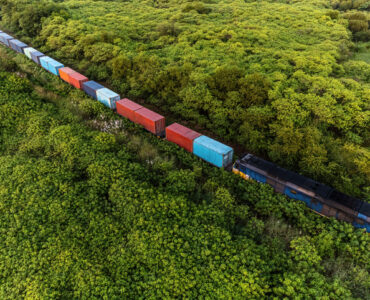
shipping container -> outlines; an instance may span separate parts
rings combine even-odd
[[[165,117],[162,116],[144,107],[141,108],[135,111],[135,123],[137,123],[141,125],[146,129],[154,134],[158,136],[164,136],[165,132]]]
[[[75,71],[72,69],[68,67],[64,67],[59,69],[59,74],[61,79],[68,83],[70,83],[70,74],[74,73]]]
[[[175,123],[165,128],[167,129],[166,130],[166,138],[167,140],[176,144],[188,151],[193,153],[193,140],[201,136],[201,134],[190,129],[177,123]]]
[[[193,145],[193,153],[197,156],[214,165],[218,167],[226,167],[232,164],[233,154],[233,149],[230,147],[210,138],[206,136],[200,136],[194,140]]]
[[[24,49],[24,54],[30,59],[32,59],[31,53],[34,52],[38,51],[37,50],[31,47],[28,47]]]
[[[48,62],[52,60],[51,58],[47,56],[42,56],[44,57],[40,57],[40,64],[45,70],[49,71]]]
[[[36,52],[32,52],[30,53],[31,55],[32,60],[36,63],[40,65],[41,65],[41,63],[40,58],[45,56],[46,55],[38,51],[34,51]]]
[[[116,109],[116,102],[120,100],[120,95],[119,95],[116,93],[107,88],[105,88],[97,90],[97,100],[102,103],[106,106],[114,110]]]
[[[135,111],[142,108],[143,106],[140,105],[126,98],[118,101],[117,101],[116,105],[117,113],[126,118],[127,118],[133,122],[135,122]]]
[[[13,39],[9,41],[9,44],[12,49],[19,53],[24,53],[23,49],[27,47],[28,47],[28,45],[16,39]]]
[[[70,74],[69,79],[70,77],[70,84],[79,89],[83,89],[82,88],[83,83],[88,81],[88,78],[81,74],[77,72],[73,72],[75,73]]]
[[[83,89],[88,95],[97,100],[97,91],[105,87],[94,81],[88,81],[83,83]]]
[[[13,37],[5,33],[1,33],[0,36],[0,41],[4,44],[9,47],[9,41],[15,38],[13,38]]]
[[[53,59],[52,59],[48,61],[48,68],[49,72],[50,72],[55,75],[58,76],[59,76],[59,69],[64,67],[65,66],[61,63]]]

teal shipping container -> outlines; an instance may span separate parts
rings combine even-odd
[[[24,49],[24,54],[30,59],[32,59],[32,57],[31,53],[37,52],[37,50],[31,47],[28,47]]]
[[[233,149],[230,147],[210,138],[206,136],[200,136],[193,141],[193,154],[212,164],[218,167],[226,167],[232,164],[233,154]]]
[[[47,56],[42,56],[44,57],[40,57],[40,60],[39,58],[41,66],[46,70],[49,71],[48,62],[52,60],[51,58]]]
[[[64,67],[65,66],[61,63],[53,59],[52,59],[48,61],[48,68],[49,72],[50,72],[55,75],[57,76],[61,76],[59,74],[59,69]]]
[[[107,88],[103,88],[96,91],[97,96],[97,100],[102,103],[106,106],[114,110],[116,109],[116,102],[120,100],[120,95],[112,91]]]
[[[55,75],[59,76],[59,69],[63,67],[64,67],[64,65],[51,58],[47,56],[42,56],[44,57],[40,57],[40,63],[43,68]]]

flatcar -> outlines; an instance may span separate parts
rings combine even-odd
[[[367,232],[370,232],[370,204],[350,196],[344,194],[328,186],[301,175],[280,167],[275,164],[262,159],[251,154],[248,154],[235,162],[233,166],[233,172],[239,175],[245,179],[251,179],[259,182],[268,184],[273,187],[276,192],[284,194],[290,198],[302,201],[311,209],[316,212],[327,217],[331,217],[351,223],[358,228],[365,228]]]

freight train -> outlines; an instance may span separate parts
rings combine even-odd
[[[326,217],[333,217],[351,223],[358,228],[364,228],[370,233],[370,204],[339,192],[330,187],[298,174],[285,169],[251,154],[247,154],[233,164],[233,158],[234,152],[232,148],[186,127],[176,123],[166,127],[164,117],[126,98],[121,99],[120,95],[98,83],[90,80],[86,77],[61,63],[5,33],[0,30],[0,43],[26,56],[45,69],[75,87],[82,90],[91,97],[133,122],[141,125],[148,131],[158,136],[163,137],[217,167],[228,169],[232,166],[232,171],[245,179],[249,179],[272,186],[274,190],[296,200],[302,201],[312,210]]]

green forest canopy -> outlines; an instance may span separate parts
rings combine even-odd
[[[289,168],[331,185],[346,193],[369,200],[370,166],[369,136],[370,68],[368,61],[351,59],[354,49],[352,37],[362,41],[361,48],[367,49],[369,16],[363,3],[358,2],[352,7],[360,11],[340,13],[331,8],[345,9],[341,2],[315,1],[194,1],[91,1],[14,1],[2,0],[2,26],[18,34],[63,62],[81,70],[92,79],[106,81],[122,95],[153,105],[176,120],[185,120],[193,127],[212,132],[226,142],[234,142],[253,152]]]
[[[0,293],[0,299],[80,298],[84,299],[161,298],[261,298],[272,297],[342,299],[355,298],[364,299],[370,294],[370,236],[346,223],[321,217],[309,211],[304,204],[274,193],[271,188],[265,185],[246,181],[230,173],[210,166],[173,144],[155,137],[106,108],[37,66],[22,55],[17,55],[11,50],[0,47]]]

